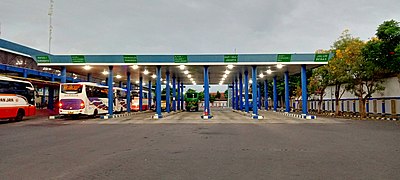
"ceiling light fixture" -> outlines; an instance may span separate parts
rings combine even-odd
[[[83,69],[88,70],[90,70],[92,67],[88,65],[85,65],[83,68]]]
[[[102,74],[104,75],[108,75],[110,73],[107,71],[103,71]]]
[[[139,66],[138,65],[134,65],[131,67],[135,70],[139,68]]]
[[[150,73],[149,72],[146,68],[143,73],[146,75]]]
[[[265,77],[263,76],[265,75],[261,73],[259,76],[261,78]]]
[[[190,71],[186,70],[185,69],[184,74],[189,74],[189,72]]]
[[[272,74],[272,70],[270,69],[269,68],[266,72],[268,73],[266,74]]]
[[[187,77],[190,78],[193,76],[190,74],[188,74]]]
[[[150,77],[152,77],[154,79],[158,76],[154,74]]]
[[[234,66],[231,64],[230,63],[227,67],[230,69],[233,69]]]
[[[231,71],[227,70],[226,69],[225,74],[229,74],[230,72]]]
[[[277,64],[277,68],[280,69],[284,66],[281,64]]]
[[[182,70],[186,69],[185,68],[185,65],[181,65],[178,67]]]
[[[120,75],[116,75],[117,80],[118,79],[122,78],[122,76]]]
[[[227,74],[224,74],[223,77],[226,78],[227,78]]]

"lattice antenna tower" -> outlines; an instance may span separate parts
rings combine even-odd
[[[51,51],[51,47],[52,35],[53,30],[52,21],[53,10],[54,4],[54,0],[50,0],[49,7],[48,16],[49,14],[49,46],[48,53],[52,52]]]

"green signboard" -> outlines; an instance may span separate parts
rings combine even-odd
[[[50,60],[49,56],[36,56],[36,59],[38,63],[50,63]]]
[[[135,55],[125,55],[123,56],[124,62],[125,63],[137,63],[137,56]]]
[[[174,62],[177,63],[187,63],[188,61],[187,55],[174,55]]]
[[[83,55],[71,55],[72,63],[85,63],[85,56]]]
[[[314,62],[327,62],[329,59],[329,54],[315,54],[315,57]]]
[[[293,55],[289,54],[278,54],[277,57],[277,62],[290,62],[291,60],[291,56]]]
[[[227,63],[237,63],[238,61],[238,55],[224,55],[224,62]]]

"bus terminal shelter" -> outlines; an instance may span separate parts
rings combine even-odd
[[[250,113],[250,107],[252,111],[250,116],[254,119],[262,119],[258,112],[263,102],[268,109],[268,98],[264,98],[264,103],[261,97],[268,97],[268,81],[273,80],[273,110],[277,111],[278,104],[277,83],[277,78],[283,76],[285,84],[285,112],[290,112],[289,81],[290,75],[301,73],[301,85],[302,89],[307,89],[306,69],[314,68],[327,63],[332,58],[333,54],[297,53],[267,54],[204,54],[192,55],[184,54],[162,55],[144,55],[132,54],[110,55],[86,55],[82,54],[72,55],[58,55],[46,53],[23,45],[0,39],[0,48],[9,51],[29,56],[36,61],[39,66],[58,68],[62,72],[58,75],[61,83],[67,83],[67,71],[87,77],[79,81],[94,82],[94,79],[104,79],[100,82],[108,86],[108,114],[113,115],[113,86],[125,87],[130,90],[133,84],[137,85],[141,92],[146,84],[152,90],[152,81],[156,84],[155,90],[156,113],[154,119],[162,118],[161,107],[161,85],[166,84],[166,112],[183,110],[184,101],[183,92],[184,85],[202,85],[204,89],[204,106],[202,118],[207,119],[212,117],[209,101],[209,85],[225,85],[229,84],[232,89],[232,108]],[[307,91],[303,90],[302,95],[302,115],[307,115]],[[127,93],[127,107],[130,107],[130,93]],[[261,83],[264,83],[264,96],[260,93]],[[142,97],[139,97],[139,105],[141,111]],[[248,101],[250,92],[252,96],[252,102]],[[171,93],[173,97],[169,103]],[[148,98],[151,99],[151,90]],[[172,103],[172,109],[169,108]]]

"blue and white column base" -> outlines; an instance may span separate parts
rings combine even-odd
[[[251,118],[254,119],[263,119],[263,116],[252,114]]]
[[[201,118],[204,119],[210,119],[214,116],[210,115],[202,115]]]
[[[164,116],[156,114],[152,116],[152,119],[160,119]]]

